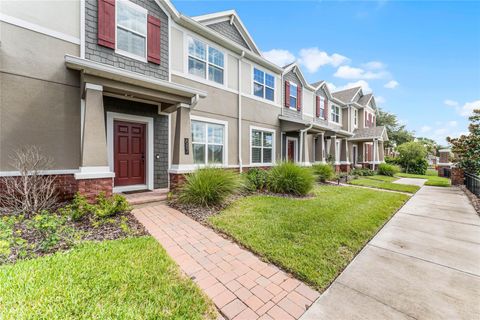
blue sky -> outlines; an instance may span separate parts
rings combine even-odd
[[[375,93],[378,105],[385,110],[397,114],[399,119],[419,136],[430,137],[445,145],[446,135],[456,136],[467,131],[468,122],[467,118],[474,106],[480,108],[480,1],[367,1],[187,1],[175,0],[174,4],[181,13],[191,16],[231,9],[235,9],[265,56],[277,63],[287,63],[293,60],[299,61],[306,77],[310,82],[326,80],[337,89],[358,84]]]

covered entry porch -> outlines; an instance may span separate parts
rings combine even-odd
[[[384,142],[388,141],[386,130],[382,125],[381,127],[367,128],[356,130],[353,137],[348,140],[352,147],[352,154],[353,164],[359,166],[366,168],[375,169],[377,165],[384,162]]]
[[[173,142],[170,132],[170,114],[175,113],[183,113],[188,110],[201,98],[207,96],[204,92],[184,86],[134,73],[126,70],[71,56],[65,56],[66,67],[80,71],[81,84],[81,165],[75,177],[78,183],[78,191],[92,197],[102,191],[106,193],[169,188],[169,180],[168,171],[171,165],[174,152],[181,152],[178,148],[174,151],[171,147]]]

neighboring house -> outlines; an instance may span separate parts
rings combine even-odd
[[[0,2],[0,66],[1,103],[0,134],[0,176],[18,176],[9,163],[9,155],[16,149],[25,145],[38,145],[54,159],[55,167],[45,173],[59,175],[58,184],[66,197],[77,191],[90,195],[103,191],[108,193],[148,189],[170,188],[179,183],[185,174],[205,165],[212,165],[241,170],[252,167],[268,167],[281,160],[290,160],[303,165],[332,160],[339,170],[349,170],[353,164],[371,165],[383,161],[383,142],[388,139],[383,127],[375,127],[375,103],[372,95],[363,95],[359,87],[331,94],[324,81],[308,85],[297,63],[282,68],[264,59],[254,41],[234,10],[190,18],[179,13],[168,0],[81,0],[60,2]]]

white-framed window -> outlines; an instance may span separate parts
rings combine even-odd
[[[250,140],[251,150],[251,164],[272,164],[274,161],[274,147],[275,131],[266,129],[251,127],[251,136]]]
[[[340,108],[338,106],[334,105],[332,105],[331,110],[331,121],[336,123],[340,123]]]
[[[197,39],[188,36],[188,72],[193,75],[213,81],[220,84],[224,84],[224,53],[221,51]]]
[[[325,119],[325,98],[321,96],[320,97],[320,113],[319,118],[324,119]]]
[[[354,107],[354,127],[358,127],[358,109],[355,109]]]
[[[129,57],[143,61],[146,61],[147,47],[147,17],[148,11],[144,8],[129,1],[125,0],[117,0],[116,5],[116,52]]]
[[[274,76],[261,70],[254,68],[253,73],[253,92],[255,96],[269,100],[274,102],[275,80]]]
[[[191,120],[192,140],[192,148],[193,160],[195,164],[220,164],[224,163],[225,125],[200,121],[196,120]]]
[[[289,104],[290,108],[295,109],[297,109],[297,101],[298,97],[297,96],[298,92],[297,90],[298,86],[294,83],[290,82],[290,99]]]

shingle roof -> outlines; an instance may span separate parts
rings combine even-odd
[[[311,83],[311,86],[315,87],[315,88],[324,82],[323,80],[319,81],[318,81],[314,83]]]
[[[354,136],[350,139],[357,140],[365,140],[377,138],[383,138],[383,136],[385,128],[384,126],[378,126],[377,127],[373,127],[367,128],[357,129],[353,132]],[[387,139],[383,139],[386,141],[388,140],[388,137],[385,138]],[[385,135],[386,136],[386,132]]]
[[[339,91],[332,93],[333,96],[338,99],[342,101],[347,103],[350,102],[355,95],[361,87],[356,87],[348,89],[347,89],[340,91]]]
[[[367,105],[370,100],[372,96],[372,93],[368,93],[370,94],[363,95],[358,101],[359,104],[363,106],[367,106]]]

